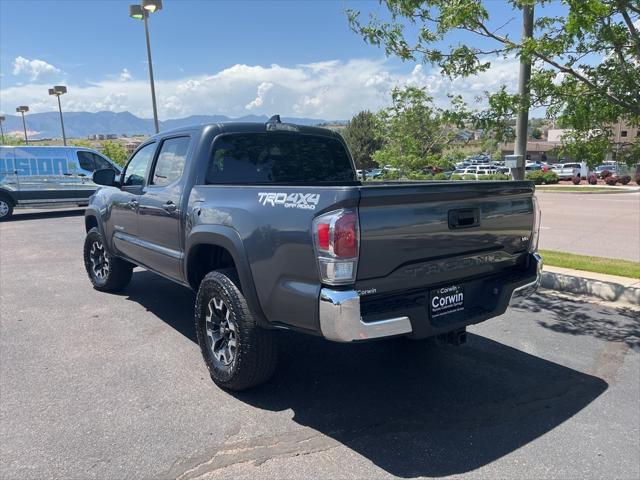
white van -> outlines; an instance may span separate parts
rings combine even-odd
[[[95,150],[82,147],[16,146],[0,146],[0,221],[8,219],[12,215],[14,207],[44,205],[60,206],[67,205],[83,205],[99,186],[92,182],[92,175],[95,170],[112,168],[118,176],[122,170],[114,162]]]

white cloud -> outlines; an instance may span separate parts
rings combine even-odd
[[[249,110],[262,106],[264,102],[266,94],[273,88],[273,83],[269,82],[262,82],[258,87],[257,92],[257,96],[249,103],[244,107]]]
[[[122,82],[132,81],[133,77],[127,68],[123,68],[120,74],[119,75],[119,80]]]
[[[224,114],[233,117],[245,115],[249,109],[254,114],[296,116],[330,119],[347,119],[364,108],[374,111],[390,104],[390,90],[395,86],[410,85],[425,87],[438,103],[446,105],[448,93],[461,95],[470,103],[485,91],[492,91],[504,83],[513,90],[517,84],[518,64],[516,59],[494,60],[490,70],[473,77],[451,81],[434,71],[420,65],[407,72],[392,68],[386,60],[355,59],[347,61],[327,61],[291,66],[272,65],[266,66],[237,64],[213,74],[191,76],[174,80],[156,80],[156,88],[160,118],[166,119],[198,114]],[[69,81],[69,94],[65,96],[65,111],[127,110],[139,116],[151,118],[151,104],[148,80],[132,78],[125,68],[119,76],[114,76],[86,85],[75,85]],[[34,81],[22,86],[16,85],[0,90],[0,100],[5,104],[28,102],[33,112],[53,110],[53,106],[46,96],[47,85]]]
[[[50,64],[42,60],[36,59],[30,60],[21,56],[19,56],[14,59],[13,68],[13,75],[27,74],[32,82],[37,81],[49,76],[60,74],[61,70]]]

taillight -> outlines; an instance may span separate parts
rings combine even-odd
[[[352,210],[339,210],[325,214],[314,219],[313,226],[314,241],[322,283],[333,284],[343,284],[355,282],[357,268],[359,241],[359,235],[358,218],[356,212]]]
[[[532,233],[530,239],[528,251],[531,252],[536,252],[538,248],[540,226],[541,222],[541,210],[537,199],[535,195],[532,197],[533,203],[533,224]]]

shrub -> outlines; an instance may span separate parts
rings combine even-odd
[[[631,177],[628,175],[626,175],[619,178],[619,182],[623,185],[627,185],[631,180]]]
[[[493,175],[492,174],[493,180],[501,180],[501,181],[505,180],[509,180],[511,178],[507,175],[502,173],[497,173]]]
[[[605,179],[611,176],[612,176],[612,172],[608,170],[603,170],[601,173],[601,178]]]
[[[539,185],[543,183],[544,181],[544,174],[546,173],[541,170],[537,170],[535,171],[531,171],[526,173],[526,177],[525,175],[526,180],[532,181],[534,184]]]
[[[572,179],[572,183],[575,185],[579,185],[581,182],[581,177],[579,175],[575,175]]]
[[[422,173],[420,172],[411,172],[407,175],[407,179],[412,180],[430,180],[433,178],[431,174]]]
[[[433,175],[433,180],[446,180],[448,179],[446,175],[447,174],[441,173],[435,173],[437,174]]]
[[[473,174],[466,174],[463,176],[463,180],[476,180],[476,176]]]
[[[452,174],[450,179],[453,180],[462,180],[462,175],[458,174]]]
[[[610,175],[606,177],[605,178],[605,182],[607,185],[614,186],[618,182],[618,178]]]
[[[592,173],[588,175],[587,180],[590,185],[596,185],[598,180],[596,175]]]
[[[552,171],[548,171],[543,173],[543,179],[545,184],[556,184],[559,182],[559,178],[557,174]]]

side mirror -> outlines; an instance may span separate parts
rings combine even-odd
[[[112,169],[99,169],[101,170],[96,170],[93,174],[92,178],[93,182],[99,185],[110,186],[115,186],[115,180],[116,172]]]

